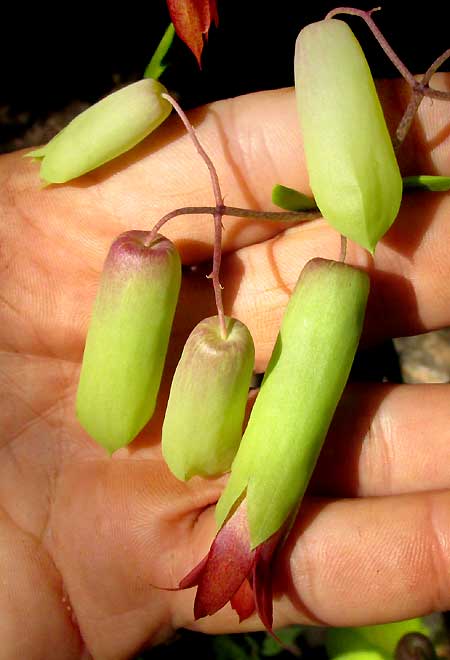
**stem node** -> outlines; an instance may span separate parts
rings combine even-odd
[[[363,19],[384,52],[410,86],[413,92],[413,96],[397,129],[394,144],[395,149],[398,149],[405,137],[409,129],[415,114],[424,96],[433,99],[450,101],[450,93],[435,89],[429,85],[429,81],[438,68],[442,65],[444,61],[450,57],[450,49],[446,50],[429,68],[423,77],[421,81],[417,81],[413,75],[402,61],[397,55],[384,36],[376,25],[371,16],[373,12],[382,8],[380,6],[368,11],[349,7],[339,7],[330,11],[325,17],[328,19],[340,14],[356,15]]]

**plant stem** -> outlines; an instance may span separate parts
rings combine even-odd
[[[214,222],[214,234],[213,267],[210,275],[213,285],[216,305],[217,309],[220,328],[223,339],[227,338],[227,331],[222,298],[222,287],[219,280],[222,251],[222,219],[224,202],[217,173],[213,163],[199,141],[193,127],[178,102],[169,94],[163,93],[162,97],[169,101],[179,116],[196,148],[198,153],[205,163],[209,171],[216,204],[216,207],[213,214]]]
[[[369,11],[346,7],[339,7],[332,10],[326,15],[326,19],[331,18],[338,14],[346,14],[360,16],[366,23],[381,47],[397,69],[409,84],[413,90],[424,96],[440,100],[450,100],[450,93],[432,88],[422,81],[417,81],[413,75],[391,47],[371,17],[372,13],[380,9],[380,6]]]
[[[408,132],[414,117],[424,97],[422,93],[416,90],[413,90],[409,103],[397,128],[393,142],[395,150],[399,148],[403,142]],[[436,59],[426,72],[420,81],[422,86],[427,86],[432,76],[437,70],[450,56],[450,49],[447,49],[440,57]]]
[[[207,166],[209,171],[216,204],[215,206],[181,207],[166,214],[157,222],[149,233],[145,241],[145,245],[149,246],[155,239],[160,229],[170,220],[177,216],[189,214],[211,214],[214,219],[214,243],[212,272],[208,277],[212,280],[218,316],[222,337],[226,340],[227,332],[222,297],[222,288],[219,277],[222,252],[222,219],[224,215],[272,221],[293,222],[299,222],[319,218],[321,213],[316,210],[292,212],[288,211],[277,212],[263,211],[257,211],[235,207],[225,206],[216,169],[208,155],[200,143],[195,132],[186,115],[175,99],[164,93],[163,97],[170,102],[182,121],[199,154]]]
[[[209,214],[213,215],[218,211],[224,216],[229,216],[262,220],[295,223],[312,220],[321,217],[320,212],[315,210],[296,211],[283,211],[279,212],[267,211],[259,211],[237,207],[225,206],[219,208],[211,206],[204,206],[182,207],[174,210],[165,215],[157,222],[149,233],[145,241],[145,245],[149,246],[155,238],[160,229],[170,220],[181,215]]]

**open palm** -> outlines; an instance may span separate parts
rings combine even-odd
[[[156,586],[174,586],[205,554],[215,533],[213,510],[226,478],[179,483],[164,466],[159,447],[161,422],[171,374],[187,334],[199,319],[214,313],[213,296],[204,261],[211,257],[213,229],[210,217],[183,217],[173,220],[165,233],[175,241],[186,266],[159,407],[151,423],[130,446],[111,458],[86,435],[74,416],[74,400],[89,317],[103,261],[111,242],[122,230],[150,228],[163,214],[176,207],[212,203],[208,175],[174,117],[161,130],[129,154],[70,185],[40,189],[36,166],[15,153],[1,159],[0,284],[0,466],[1,658],[129,658],[144,645],[163,641],[181,626],[212,632],[258,628],[255,617],[240,626],[229,605],[215,616],[195,623],[192,616],[193,591],[163,591]],[[450,607],[449,440],[450,386],[351,386],[344,396],[297,526],[280,559],[275,625],[304,621],[341,625],[355,625],[407,617]],[[347,261],[369,270],[373,281],[365,341],[450,325],[449,195],[416,194],[405,199],[399,219],[377,250],[374,262],[352,245]],[[269,209],[270,189],[277,182],[308,190],[292,90],[283,90],[221,102],[192,114],[192,120],[217,167],[228,204]],[[225,219],[223,274],[225,311],[247,323],[255,339],[257,371],[265,369],[289,294],[306,259],[317,255],[337,259],[340,238],[320,220],[288,229],[272,223]],[[401,155],[404,172],[450,174],[450,128],[448,106],[427,100]],[[399,118],[406,94],[404,85],[387,83],[381,87],[392,123]],[[449,88],[449,78],[437,75],[435,85]]]

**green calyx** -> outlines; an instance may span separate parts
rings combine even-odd
[[[369,279],[365,273],[341,263],[320,259],[313,259],[304,268],[287,307],[273,352],[239,449],[233,464],[229,481],[216,507],[216,522],[220,529],[236,503],[245,493],[252,547],[256,547],[277,531],[299,505],[310,478],[336,407],[346,383],[360,337],[369,287]]]
[[[113,243],[105,263],[86,342],[77,395],[76,410],[79,421],[92,438],[111,452],[130,443],[149,420],[154,412],[181,281],[181,265],[179,256],[173,244],[159,235],[150,246],[146,246],[147,231],[131,231],[123,234]]]
[[[254,364],[254,347],[252,338],[246,326],[236,319],[226,318],[227,338],[222,338],[219,320],[217,316],[202,320],[193,330],[187,341],[173,379],[162,431],[162,449],[164,458],[174,475],[184,481],[195,475],[206,477],[216,476],[229,470],[241,440],[243,423],[251,376]]]
[[[161,124],[171,112],[171,104],[160,95],[168,90],[158,82],[148,78],[129,85],[109,95],[77,116],[45,146],[26,154],[41,161],[40,177],[47,183],[63,183],[80,176],[102,165],[129,150],[141,141]]]
[[[302,30],[297,39],[295,57],[295,83],[298,109],[311,188],[316,202],[325,219],[342,234],[373,253],[378,241],[390,227],[397,215],[402,197],[402,179],[371,73],[361,47],[346,23],[332,18],[308,25]]]

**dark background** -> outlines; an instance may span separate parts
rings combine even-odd
[[[0,142],[10,149],[20,142],[11,141],[39,120],[45,119],[50,113],[59,112],[74,100],[92,103],[118,85],[139,78],[170,20],[164,0],[149,0],[144,7],[133,1],[120,4],[117,8],[101,3],[92,3],[87,9],[74,4],[60,5],[60,12],[41,3],[27,8],[20,4],[2,9],[3,27],[0,43]],[[333,2],[312,2],[280,0],[269,2],[253,0],[218,0],[219,28],[212,27],[203,59],[203,69],[199,71],[194,58],[179,40],[171,52],[172,65],[162,78],[165,85],[178,94],[185,108],[251,91],[293,85],[292,61],[296,36],[304,24],[323,18],[327,11],[339,3]],[[374,16],[378,25],[399,55],[414,73],[422,72],[450,43],[447,18],[450,2],[413,3],[396,0],[386,0]],[[392,77],[398,74],[379,47],[362,20],[356,17],[345,17],[363,45],[375,77]],[[358,8],[370,9],[375,2],[354,2]]]

